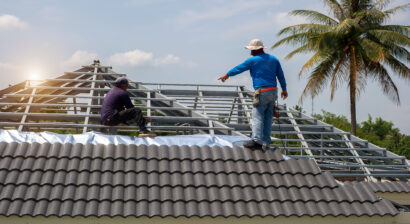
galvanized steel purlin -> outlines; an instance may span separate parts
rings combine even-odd
[[[105,66],[95,64],[85,66],[73,72],[67,72],[55,79],[48,79],[37,85],[27,86],[23,82],[0,91],[0,127],[6,129],[17,129],[31,131],[66,131],[77,132],[81,130],[88,130],[106,133],[126,132],[135,131],[135,126],[121,126],[109,127],[101,125],[99,119],[99,109],[105,93],[111,88],[114,81],[118,76],[125,76],[114,71],[111,66]],[[248,90],[243,86],[229,85],[183,84],[159,83],[147,83],[130,80],[129,94],[135,102],[135,106],[152,114],[153,121],[150,127],[153,131],[169,134],[207,134],[232,135],[245,137],[251,135],[251,115],[252,91]],[[295,158],[313,158],[322,170],[329,170],[334,176],[347,177],[369,178],[374,181],[374,177],[394,180],[398,178],[405,180],[410,176],[410,164],[406,159],[331,126],[281,104],[279,108],[280,117],[274,120],[271,135],[275,135],[272,146]],[[276,122],[281,122],[280,129]],[[309,152],[305,156],[303,152]]]

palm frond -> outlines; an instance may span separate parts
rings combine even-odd
[[[285,59],[291,59],[294,55],[302,53],[308,53],[316,50],[316,47],[310,43],[303,45],[289,53],[289,54],[285,56]]]
[[[408,61],[410,61],[410,53],[406,48],[398,46],[393,46],[389,48],[391,55],[399,60]]]
[[[337,0],[324,0],[324,3],[331,9],[334,16],[340,21],[342,21],[345,17],[344,12],[342,7]]]
[[[346,19],[347,18],[352,18],[353,14],[357,11],[358,7],[358,0],[341,0],[341,5],[345,12]]]
[[[331,82],[331,95],[330,99],[333,100],[334,96],[334,93],[338,86],[337,84],[338,84],[337,80],[338,80],[340,74],[340,69],[345,62],[346,64],[346,57],[348,49],[347,47],[344,52],[341,55],[338,62],[337,62],[335,67],[333,71]]]
[[[385,51],[384,47],[376,42],[373,41],[368,38],[364,38],[360,40],[359,45],[359,47],[360,45],[362,50],[361,54],[365,54],[368,58],[374,62],[377,62],[382,61],[382,63],[383,63],[385,55]]]
[[[400,33],[394,31],[386,30],[373,29],[373,30],[368,31],[368,33],[379,39],[381,43],[386,42],[393,42],[399,45],[405,46],[406,47],[410,46],[410,38],[407,36]]]
[[[408,67],[405,63],[401,62],[400,59],[407,62],[410,60],[410,54],[407,49],[393,44],[392,42],[387,45],[382,43],[378,43],[372,40],[366,39],[365,42],[368,43],[373,43],[373,47],[366,46],[365,44],[362,45],[363,49],[364,49],[362,53],[370,60],[383,64],[387,64],[393,71],[397,76],[406,80],[410,82],[410,71]],[[382,60],[379,61],[372,59],[372,49],[376,47],[378,44],[378,49],[382,51]],[[367,69],[366,67],[362,69]]]
[[[400,103],[400,99],[398,89],[394,82],[388,73],[385,67],[380,63],[371,61],[372,60],[366,60],[366,57],[364,61],[364,62],[368,71],[367,76],[372,78],[373,79],[378,82],[382,89],[383,93],[387,95],[391,100],[399,105]]]
[[[309,80],[299,99],[299,103],[303,103],[303,98],[309,95],[313,97],[317,95],[325,88],[328,81],[335,62],[337,60],[336,55],[329,55],[320,62],[315,68],[312,72],[309,78]]]
[[[410,35],[410,26],[394,25],[382,25],[378,26],[375,26],[369,29],[372,30],[372,29],[379,30],[387,30],[395,32],[408,36]]]
[[[374,0],[360,0],[359,2],[358,0],[358,5],[357,7],[358,11],[365,10],[371,10],[372,7],[374,3]]]
[[[354,19],[348,18],[344,20],[336,26],[335,31],[339,33],[340,34],[346,34],[354,27],[359,27],[358,20],[359,19]]]
[[[319,62],[323,57],[322,52],[319,51],[313,55],[302,67],[298,75],[298,76],[300,79],[303,73],[303,72],[309,70],[315,64]]]
[[[278,32],[278,36],[280,36],[284,34],[296,34],[300,33],[309,32],[313,34],[316,33],[320,33],[328,31],[333,28],[331,26],[323,24],[297,24],[299,25],[295,25],[284,28]]]
[[[364,93],[365,89],[367,83],[368,77],[367,79],[368,71],[366,65],[362,57],[363,53],[363,48],[360,44],[356,44],[355,46],[357,57],[356,64],[358,69],[357,73],[356,92],[356,98],[359,98],[363,91]]]
[[[334,19],[328,16],[316,11],[312,10],[293,10],[290,14],[290,15],[297,16],[301,16],[305,17],[311,21],[311,22],[324,24],[327,25],[335,25],[339,22]]]
[[[302,45],[306,44],[308,38],[308,33],[302,33],[298,34],[294,34],[280,40],[275,43],[271,48],[272,49],[273,49],[281,45],[287,44],[294,45]]]
[[[325,52],[329,52],[328,53],[336,51],[342,51],[345,47],[345,45],[346,39],[344,34],[341,34],[336,31],[332,31],[334,32],[330,32],[322,33],[318,39],[318,50]]]
[[[409,61],[410,59],[410,52],[404,47],[402,47],[398,45],[394,42],[390,42],[384,41],[385,42],[380,42],[380,40],[371,36],[362,39],[360,42],[366,52],[366,55],[370,58],[375,61],[379,61],[381,59],[392,56],[398,59],[399,60]],[[374,51],[374,54],[370,53]],[[374,56],[376,57],[372,57],[372,55]]]
[[[361,23],[366,24],[380,24],[385,22],[389,17],[389,15],[379,10],[374,10],[370,9],[372,10],[363,10],[356,13],[355,12],[355,17],[358,18]]]
[[[391,0],[377,0],[379,1],[375,2],[371,8],[372,9],[376,9],[380,10],[384,8],[389,4],[390,4]]]
[[[400,10],[405,10],[410,7],[410,3],[406,3],[408,4],[403,4],[392,8],[384,11],[386,14],[390,15],[395,13]]]
[[[399,77],[404,79],[408,81],[410,81],[410,69],[405,64],[398,60],[394,57],[390,56],[392,57],[386,57],[385,62],[385,63],[389,65],[389,66]]]

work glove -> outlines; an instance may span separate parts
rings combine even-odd
[[[225,82],[229,77],[226,73],[225,75],[220,77],[219,79],[218,77],[218,80],[222,80],[220,81]]]
[[[284,101],[288,96],[288,94],[286,90],[283,90],[281,93],[281,97]]]

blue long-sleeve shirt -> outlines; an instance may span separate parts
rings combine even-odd
[[[129,96],[127,92],[120,88],[116,87],[115,87],[109,91],[104,98],[101,111],[101,118],[102,124],[106,123],[107,119],[111,118],[117,113],[125,109],[126,108],[132,108],[134,107]]]
[[[286,91],[286,83],[282,68],[278,59],[274,56],[264,53],[254,56],[249,58],[241,64],[230,70],[227,74],[229,77],[234,76],[250,69],[250,74],[252,78],[253,82],[253,86],[255,90],[259,88],[268,87],[277,87],[277,78],[281,86],[282,90]]]

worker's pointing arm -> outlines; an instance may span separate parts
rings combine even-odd
[[[218,79],[218,80],[222,80],[220,81],[225,82],[229,77],[234,76],[250,69],[251,67],[251,58],[250,58],[246,60],[246,61],[230,70],[230,71],[223,76]]]

